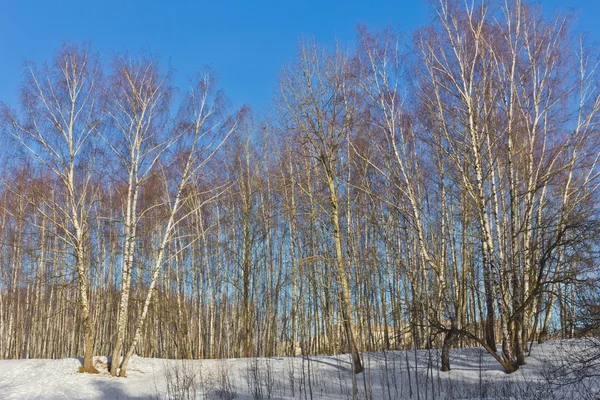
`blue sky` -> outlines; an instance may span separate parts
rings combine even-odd
[[[186,78],[206,65],[211,65],[218,75],[220,87],[224,88],[235,104],[247,103],[257,108],[267,105],[276,87],[278,72],[284,62],[293,59],[298,39],[313,36],[319,43],[332,44],[336,38],[346,43],[352,43],[356,34],[356,23],[363,23],[372,28],[382,27],[390,23],[406,32],[427,22],[429,12],[425,0],[342,1],[312,0],[281,0],[277,1],[255,0],[178,1],[128,0],[64,0],[44,1],[22,0],[15,1],[3,0],[0,18],[0,100],[14,103],[17,98],[23,60],[31,60],[40,63],[48,60],[63,41],[91,41],[93,48],[106,58],[114,52],[145,49],[160,55],[165,64],[170,63],[178,73],[176,83],[182,84]],[[579,18],[577,29],[588,32],[591,39],[600,41],[600,0],[538,0],[549,15],[557,8],[565,9],[575,7]]]

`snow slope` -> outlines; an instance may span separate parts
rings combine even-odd
[[[107,374],[106,357],[97,357],[96,362],[102,373],[95,375],[76,373],[81,362],[77,359],[43,360],[0,360],[0,399],[110,399],[189,398],[232,399],[269,398],[279,399],[306,398],[324,398],[341,399],[352,398],[352,379],[348,354],[336,356],[294,357],[185,361],[133,357],[126,378],[113,378]],[[508,398],[547,399],[600,399],[599,382],[593,377],[564,387],[566,375],[564,361],[574,354],[590,354],[579,342],[553,342],[534,346],[526,365],[514,374],[506,375],[492,357],[478,348],[452,350],[451,362],[452,372],[439,373],[439,352],[434,350],[364,353],[366,372],[358,376],[357,382],[359,398],[387,399],[504,399]]]

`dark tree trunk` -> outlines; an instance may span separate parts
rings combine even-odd
[[[456,331],[452,328],[449,332],[448,330],[445,336],[442,347],[441,362],[441,371],[444,372],[450,371],[450,362],[449,358],[451,349],[454,342],[457,336]]]
[[[484,275],[484,285],[486,306],[487,316],[486,315],[485,334],[486,344],[492,349],[496,352],[495,329],[495,321],[494,314],[495,316],[494,302],[493,289],[489,270],[489,266],[485,265],[483,269]]]

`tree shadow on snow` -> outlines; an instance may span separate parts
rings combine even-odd
[[[314,358],[305,358],[306,362],[316,363],[326,365],[334,368],[337,370],[344,372],[352,372],[352,365],[350,361],[344,361],[339,358],[329,357],[317,356]]]

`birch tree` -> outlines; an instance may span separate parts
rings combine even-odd
[[[122,209],[123,227],[123,257],[120,284],[121,288],[115,339],[110,370],[111,375],[116,376],[120,364],[122,348],[129,316],[129,304],[134,268],[134,258],[137,240],[137,234],[140,218],[144,211],[139,209],[140,191],[142,186],[147,180],[167,150],[177,139],[167,135],[171,89],[167,75],[163,74],[157,60],[148,55],[141,55],[137,58],[125,55],[117,57],[114,61],[112,73],[106,94],[111,100],[108,104],[107,111],[108,122],[112,128],[112,132],[103,136],[108,146],[115,156],[127,182]]]
[[[355,108],[350,79],[350,67],[348,57],[340,50],[330,53],[320,51],[315,45],[305,44],[300,46],[297,64],[284,69],[281,79],[281,106],[290,116],[290,131],[296,133],[306,157],[314,158],[318,163],[320,177],[326,188],[328,203],[325,209],[329,219],[332,239],[334,243],[334,270],[339,292],[342,324],[352,356],[353,371],[356,375],[364,370],[352,329],[354,310],[351,297],[351,283],[349,277],[348,261],[344,256],[342,241],[341,209],[342,205],[340,200],[342,151],[343,145],[351,131]]]
[[[171,136],[173,142],[163,149],[167,151],[172,145],[176,150],[169,172],[166,167],[161,168],[162,182],[163,187],[158,207],[164,210],[166,219],[157,225],[157,246],[153,253],[150,274],[150,280],[141,311],[134,328],[133,336],[119,368],[119,376],[126,376],[128,363],[141,337],[142,331],[162,268],[167,257],[168,247],[179,224],[193,214],[194,210],[182,212],[186,203],[192,200],[186,196],[186,190],[196,175],[202,172],[203,168],[233,131],[237,128],[238,120],[242,114],[232,117],[223,114],[222,92],[215,92],[213,76],[208,72],[198,76],[190,85],[190,90],[183,103],[179,116],[180,120]],[[215,197],[221,192],[220,188],[213,188],[212,192]]]
[[[30,63],[25,68],[26,78],[22,93],[22,115],[5,108],[5,114],[9,127],[9,133],[36,164],[52,173],[56,178],[65,197],[65,204],[52,204],[60,219],[61,237],[69,247],[78,279],[78,299],[84,344],[84,360],[80,372],[97,372],[93,364],[95,334],[90,309],[90,271],[89,258],[86,252],[86,242],[89,236],[89,220],[94,188],[94,169],[96,138],[102,115],[102,106],[99,94],[101,87],[101,70],[96,58],[87,46],[63,45],[50,65],[40,70]]]

